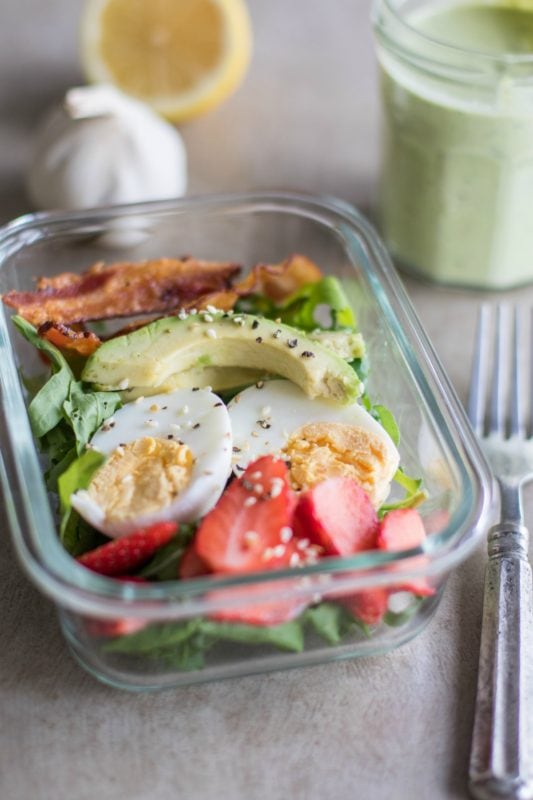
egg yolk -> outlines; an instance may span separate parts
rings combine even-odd
[[[188,446],[177,441],[145,437],[118,447],[96,473],[88,488],[89,494],[104,512],[107,519],[117,521],[129,519],[139,516],[145,516],[170,504],[190,482],[194,459]]]
[[[380,504],[388,492],[390,472],[387,448],[375,434],[361,427],[337,423],[311,423],[296,430],[287,441],[284,451],[290,462],[290,477],[294,490],[305,490],[328,478],[342,476],[352,478],[366,491],[375,506]]]

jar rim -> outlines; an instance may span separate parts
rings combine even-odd
[[[474,58],[478,66],[484,64],[493,70],[497,69],[529,66],[533,67],[533,53],[515,53],[511,52],[495,53],[479,49],[464,47],[426,33],[411,23],[401,12],[401,0],[374,0],[372,15],[372,21],[376,32],[386,37],[390,43],[395,42],[396,47],[400,46],[406,56],[410,51],[416,52],[417,46],[424,45],[435,48],[430,59],[439,62],[447,62],[454,58]],[[391,25],[397,25],[399,35],[408,37],[413,41],[410,47],[391,31]]]

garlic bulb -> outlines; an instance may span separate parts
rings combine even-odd
[[[141,102],[127,96],[110,86],[97,85],[72,89],[67,92],[63,105],[52,110],[38,130],[36,145],[27,178],[28,193],[35,206],[44,209],[76,209],[118,203],[125,203],[182,196],[186,188],[186,156],[184,144],[177,130]]]

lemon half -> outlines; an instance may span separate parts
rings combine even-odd
[[[252,39],[250,19],[244,0],[87,0],[81,24],[82,65],[89,80],[98,83],[111,83],[126,93],[142,100],[175,123],[190,119],[218,105],[237,87],[243,78],[250,60]]]

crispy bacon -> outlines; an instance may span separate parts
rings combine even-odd
[[[280,303],[304,285],[317,282],[322,278],[322,273],[318,266],[308,258],[299,254],[293,254],[277,265],[263,264],[257,264],[245,278],[233,286],[234,290],[241,296],[260,293],[265,295],[276,303]]]
[[[65,272],[55,277],[39,279],[36,292],[10,292],[3,296],[4,303],[16,309],[18,313],[35,326],[39,326],[47,322],[69,324],[78,322],[167,311],[184,306],[209,293],[222,292],[231,287],[231,279],[241,269],[237,264],[225,262],[209,262],[187,257],[181,260],[165,258],[136,263],[118,263],[107,266],[101,261],[80,275]]]
[[[46,322],[38,328],[38,334],[62,350],[74,351],[80,355],[87,357],[93,353],[101,344],[101,340],[95,333],[85,330],[76,330],[72,327],[62,323]]]

